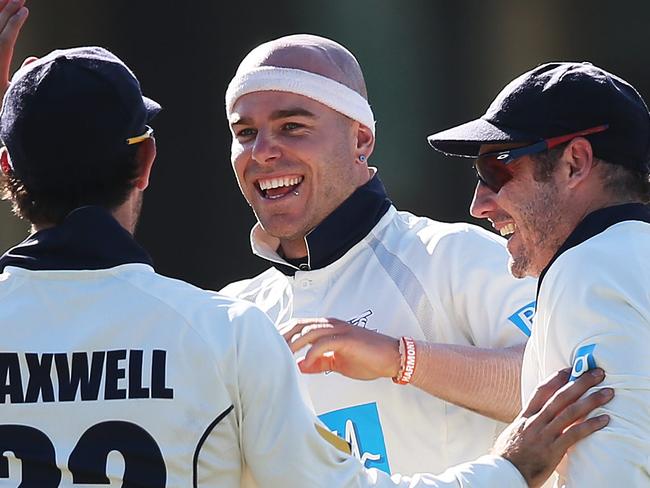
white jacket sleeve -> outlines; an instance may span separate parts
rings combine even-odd
[[[387,486],[418,487],[518,487],[526,487],[525,481],[516,468],[503,458],[487,456],[475,462],[455,467],[438,476],[423,474],[410,477],[395,475],[391,478],[381,471],[364,469],[358,460],[335,447],[330,435],[319,432],[318,426],[323,426],[304,404],[299,391],[294,361],[284,341],[263,313],[251,307],[244,315],[237,329],[237,362],[232,366],[237,368],[241,414],[240,437],[243,462],[258,486],[289,487],[383,487]]]
[[[570,452],[565,469],[558,469],[566,487],[607,486],[650,486],[650,357],[646,349],[650,339],[648,286],[643,269],[646,264],[599,259],[593,250],[588,256],[568,251],[565,259],[559,258],[544,279],[537,324],[546,341],[540,341],[540,358],[545,372],[569,365],[573,366],[573,378],[594,367],[604,368],[607,378],[596,388],[611,387],[615,390],[615,397],[611,402],[593,411],[591,416],[607,413],[612,418],[608,426],[578,443]]]

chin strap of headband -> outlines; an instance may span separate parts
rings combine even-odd
[[[375,134],[375,120],[368,101],[357,92],[338,82],[326,77],[299,69],[268,66],[262,66],[240,74],[236,74],[228,86],[225,99],[227,116],[230,117],[235,102],[242,96],[249,93],[261,91],[277,91],[293,93],[307,97],[319,102],[339,112],[371,129]]]

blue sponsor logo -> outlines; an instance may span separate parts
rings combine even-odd
[[[535,313],[536,301],[533,301],[519,309],[507,318],[516,326],[528,337],[531,335],[532,323]]]
[[[359,459],[366,468],[376,468],[390,474],[390,470],[383,433],[375,402],[346,408],[326,413],[319,416],[320,420],[333,432],[343,438],[350,444],[353,455]]]
[[[576,352],[574,358],[570,381],[575,380],[584,373],[592,369],[596,368],[596,363],[593,352],[596,345],[594,343],[580,347]]]

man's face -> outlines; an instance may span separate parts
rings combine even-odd
[[[562,217],[563,199],[553,173],[549,180],[544,182],[535,180],[535,162],[527,155],[510,163],[508,168],[512,173],[512,179],[504,184],[497,192],[492,191],[484,183],[478,182],[469,212],[475,217],[489,219],[496,230],[508,239],[507,248],[510,255],[509,268],[513,277],[539,276],[566,238],[566,234],[563,230]],[[513,147],[506,145],[486,145],[481,148],[481,153],[504,150]]]
[[[355,122],[324,105],[303,96],[284,92],[261,91],[247,94],[236,100],[229,121],[233,137],[231,159],[240,188],[262,226],[270,235],[280,238],[281,242],[300,240],[334,210],[359,186],[367,179],[367,167],[355,162],[356,134]]]

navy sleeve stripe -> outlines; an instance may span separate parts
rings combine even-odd
[[[201,437],[198,443],[194,454],[193,461],[193,487],[196,488],[198,487],[198,464],[199,454],[201,449],[207,438],[215,427],[234,409],[234,405],[232,405],[229,407],[216,417],[216,418],[207,428]]]

